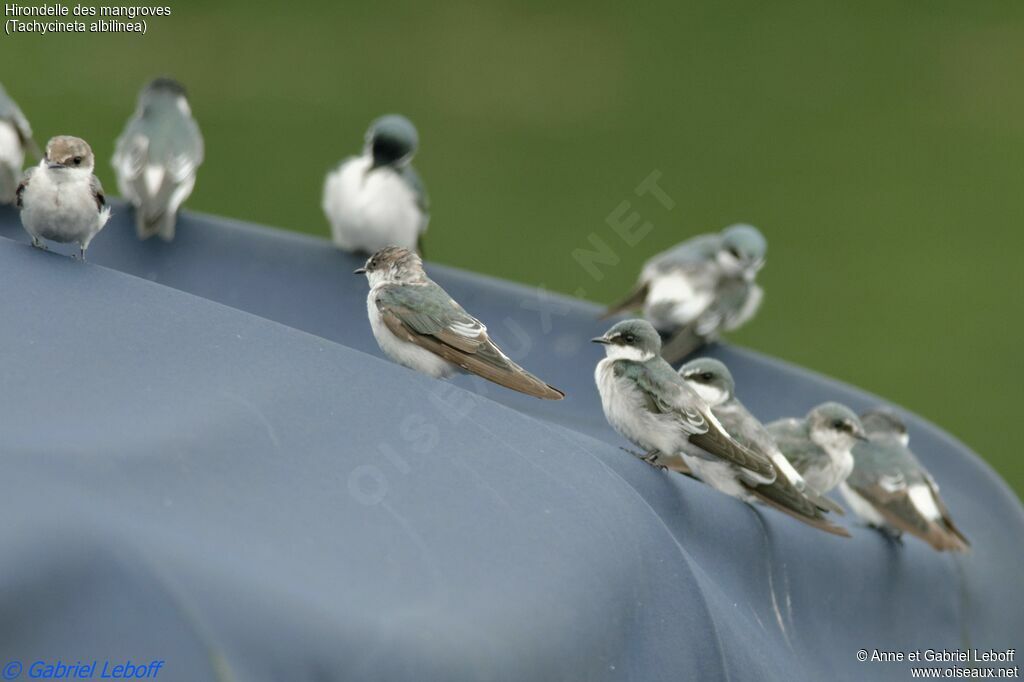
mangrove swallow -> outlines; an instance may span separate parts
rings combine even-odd
[[[680,368],[679,375],[711,406],[712,412],[723,426],[740,444],[770,459],[777,473],[775,482],[767,484],[748,484],[734,472],[738,479],[738,487],[746,493],[740,498],[748,502],[760,502],[773,507],[809,525],[833,534],[850,537],[846,530],[831,523],[823,515],[828,512],[844,513],[839,506],[809,488],[802,477],[783,455],[763,424],[756,419],[735,396],[735,382],[727,367],[719,361],[709,358],[700,358],[687,363]]]
[[[602,336],[591,340],[605,346],[606,357],[596,365],[595,379],[606,418],[617,432],[648,452],[658,451],[656,464],[694,476],[722,492],[742,498],[748,493],[745,486],[771,484],[776,478],[776,470],[768,457],[738,443],[716,417],[707,402],[684,381],[660,355],[661,340],[653,326],[642,320],[626,320],[615,325]]]
[[[32,136],[31,128],[28,121],[16,103],[10,98],[0,83],[0,205],[13,204],[16,199],[16,193],[22,174],[26,151],[39,158],[38,148]]]
[[[776,421],[767,425],[768,431],[781,451],[809,485],[820,494],[825,494],[847,478],[853,468],[853,457],[851,451],[856,442],[868,440],[858,416],[848,408],[835,402],[828,402],[815,407],[803,419],[791,418]]]
[[[156,78],[140,92],[136,109],[116,143],[112,164],[116,174],[119,191],[135,208],[137,235],[142,240],[158,235],[165,241],[173,241],[178,209],[193,191],[197,170],[204,158],[204,142],[192,113],[184,86],[172,79]]]
[[[45,155],[39,165],[27,170],[17,190],[16,206],[20,209],[23,227],[31,237],[34,247],[45,249],[42,238],[62,243],[78,242],[82,261],[91,241],[107,222],[110,214],[100,182],[93,173],[94,157],[90,146],[82,139],[71,136],[56,136],[48,142]]]
[[[334,245],[345,251],[372,254],[390,245],[395,245],[409,250],[422,249],[421,241],[429,222],[428,201],[424,185],[410,163],[418,147],[418,134],[412,123],[403,116],[391,114],[375,120],[367,131],[363,153],[359,156],[349,157],[327,175],[323,192],[322,207],[331,226]]]
[[[608,308],[605,317],[641,306],[646,319],[669,338],[661,351],[670,364],[679,361],[706,343],[714,340],[723,332],[737,329],[751,319],[759,308],[763,298],[763,290],[755,283],[756,276],[765,263],[767,243],[760,231],[753,226],[740,224],[728,227],[716,234],[705,234],[689,239],[647,261],[642,270],[637,286],[629,296]]]
[[[382,351],[395,362],[433,377],[445,378],[458,371],[474,374],[506,387],[538,398],[560,400],[565,394],[542,381],[513,362],[492,342],[483,323],[468,313],[425,273],[419,256],[406,248],[390,246],[375,253],[355,274],[365,274],[370,284],[367,306],[372,331]]]
[[[853,449],[854,468],[840,489],[852,510],[868,524],[898,538],[903,531],[922,539],[938,551],[966,552],[970,544],[953,522],[946,506],[940,497],[938,485],[908,447],[909,438],[905,424],[895,413],[881,408],[861,414],[860,418],[869,437],[869,441],[857,443]]]

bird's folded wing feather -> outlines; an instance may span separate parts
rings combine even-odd
[[[23,208],[23,195],[30,182],[32,177],[36,170],[36,167],[30,167],[25,172],[21,181],[16,190],[16,208],[21,209]]]
[[[97,210],[102,211],[106,204],[105,195],[99,179],[93,174],[90,179],[90,189],[93,197],[97,205]]]
[[[382,288],[376,299],[376,304],[385,324],[393,334],[426,349],[466,370],[506,387],[541,398],[558,399],[564,397],[564,393],[548,385],[513,362],[489,339],[485,325],[465,311],[438,286],[432,284],[424,286],[395,286]]]
[[[778,446],[780,450],[793,466],[802,475],[806,475],[807,470],[813,466],[820,465],[827,454],[818,446],[808,438],[807,432],[802,423],[794,419],[785,419],[767,425],[768,431]]]
[[[667,365],[662,373],[640,363],[631,363],[635,368],[635,379],[638,387],[649,397],[649,401],[661,412],[674,415],[690,442],[710,453],[756,474],[767,481],[775,480],[775,469],[769,458],[738,443],[710,413],[706,414],[697,407],[699,399]]]

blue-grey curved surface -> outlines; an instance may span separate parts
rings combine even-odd
[[[586,341],[603,330],[592,305],[441,267],[428,269],[524,365],[569,395],[559,403],[542,402],[466,378],[441,383],[382,360],[365,318],[366,281],[351,274],[359,259],[338,253],[326,241],[186,212],[174,243],[136,241],[129,210],[120,205],[84,264],[30,248],[13,211],[0,208],[0,453],[4,463],[0,565],[0,667],[10,661],[165,660],[159,680],[908,680],[907,663],[859,663],[857,650],[1019,649],[1024,628],[1024,514],[1018,501],[986,464],[942,431],[908,414],[913,447],[937,479],[974,552],[964,556],[939,555],[913,538],[899,546],[845,518],[853,539],[830,537],[768,510],[752,508],[685,478],[656,471],[619,450],[625,443],[605,424],[591,375],[601,350]],[[746,351],[719,345],[710,351],[732,367],[745,403],[764,421],[796,413],[829,398],[862,408],[879,402],[869,394]]]

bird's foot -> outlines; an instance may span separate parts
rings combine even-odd
[[[654,467],[663,471],[667,471],[668,467],[658,462],[659,451],[655,450],[647,453],[640,453],[624,447],[621,447],[620,449]]]
[[[32,239],[32,246],[36,248],[45,251],[49,251],[48,247],[39,237],[33,236]]]
[[[79,254],[74,254],[71,256],[73,260],[82,261],[80,262],[85,262],[85,257],[86,249],[80,248]]]

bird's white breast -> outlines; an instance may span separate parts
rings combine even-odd
[[[0,203],[13,203],[17,186],[20,181],[24,159],[24,151],[16,129],[9,121],[0,121],[0,163],[3,167],[0,172]]]
[[[879,527],[887,525],[884,518],[874,507],[871,503],[854,490],[844,481],[839,487],[841,493],[851,509],[856,515],[869,524]]]
[[[663,330],[672,330],[690,323],[702,313],[713,300],[713,291],[681,271],[676,270],[653,276],[648,283],[648,292],[645,302],[645,317],[656,327]]]
[[[658,450],[666,457],[677,457],[682,433],[671,417],[650,412],[647,408],[645,398],[630,379],[615,376],[612,358],[605,358],[599,362],[595,370],[595,380],[601,397],[603,410],[608,421],[616,431],[635,444],[647,450]]]
[[[456,372],[460,368],[431,352],[413,343],[401,339],[394,335],[384,322],[375,300],[380,288],[372,287],[367,299],[367,309],[371,328],[381,350],[391,359],[399,364],[437,378],[444,378]]]
[[[804,480],[819,493],[823,494],[845,481],[854,468],[854,461],[849,444],[845,441],[843,436],[829,436],[822,438],[818,444],[825,452],[827,456],[818,458],[816,462],[803,473]]]
[[[390,168],[382,167],[366,173],[372,160],[366,155],[351,158],[327,176],[324,189],[323,209],[331,225],[334,244],[345,250],[372,253],[390,245],[416,249],[418,237],[426,225],[426,217],[419,208],[415,194],[400,175]]]
[[[91,171],[77,169],[51,170],[41,164],[33,175],[23,194],[22,222],[30,234],[59,242],[78,242],[86,245],[104,225],[109,217],[109,207],[104,207],[101,211],[92,192]]]

